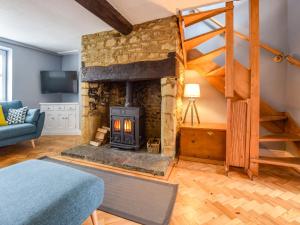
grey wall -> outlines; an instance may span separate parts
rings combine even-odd
[[[44,102],[78,102],[79,94],[41,94],[40,77],[40,70],[74,70],[79,71],[80,65],[79,54],[74,54],[62,56],[54,54],[41,50],[20,45],[20,43],[13,44],[13,41],[5,42],[0,40],[0,46],[11,49],[12,59],[12,99],[22,100],[24,104],[30,107],[39,107],[39,103]]]
[[[79,77],[80,65],[80,55],[76,53],[77,54],[64,55],[62,58],[62,70],[65,71],[69,71],[67,70],[73,71],[77,71]],[[63,94],[62,97],[62,101],[65,102],[78,102],[79,100],[79,94]]]
[[[290,64],[288,64],[287,68],[286,91],[286,97],[287,111],[291,114],[298,124],[300,124],[300,99],[299,95],[300,81],[300,68],[297,67]],[[288,53],[300,59],[300,41],[299,43],[300,37],[300,4],[299,0],[287,0],[288,4],[287,13],[288,11]]]
[[[61,68],[62,57],[57,55],[46,53],[41,51],[35,50],[25,47],[4,42],[0,42],[0,46],[6,47],[12,49],[12,98],[22,100],[24,104],[33,107],[38,107],[40,102],[54,102],[61,101],[61,94],[46,94],[48,95],[41,94],[40,79],[40,70],[60,70]]]

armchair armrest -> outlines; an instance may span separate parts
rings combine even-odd
[[[37,127],[36,134],[36,138],[40,137],[44,126],[45,118],[45,112],[43,112],[39,114],[39,117],[36,125]]]
[[[25,119],[25,123],[31,123],[35,125],[37,125],[38,120],[40,116],[40,109],[29,109],[27,112],[26,118]]]

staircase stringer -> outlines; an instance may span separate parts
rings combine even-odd
[[[181,45],[183,57],[184,67],[187,68],[187,54],[184,43],[185,36],[184,33],[184,25],[182,16],[182,12],[180,11],[179,10],[178,17],[179,29],[180,33]]]

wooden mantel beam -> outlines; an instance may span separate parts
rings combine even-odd
[[[133,28],[132,24],[117,11],[107,0],[74,0],[77,2],[102,20],[121,33],[125,35],[127,35],[131,32]]]

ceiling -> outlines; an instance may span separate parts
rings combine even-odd
[[[99,32],[113,29],[73,0],[0,0],[0,37],[5,38],[30,45],[62,54],[65,54],[71,51],[78,51],[80,48],[81,35]],[[178,9],[184,9],[214,2],[221,2],[221,0],[185,0],[183,1],[173,0],[108,0],[119,12],[133,24],[137,24],[155,19],[169,16],[175,14]]]

